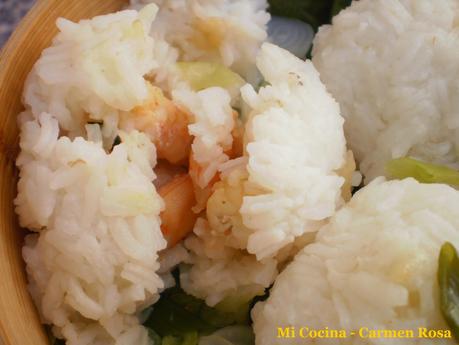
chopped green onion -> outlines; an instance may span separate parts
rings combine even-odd
[[[437,277],[440,289],[440,308],[444,318],[456,339],[459,340],[459,261],[455,247],[451,243],[447,242],[442,246],[439,257]]]
[[[459,185],[459,172],[448,167],[424,162],[408,157],[400,158],[389,161],[386,166],[386,171],[390,177],[401,179],[412,177],[422,183],[443,183],[453,185]]]

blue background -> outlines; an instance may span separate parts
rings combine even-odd
[[[36,0],[0,0],[0,47],[4,44],[17,24],[20,20],[27,12],[35,1]]]

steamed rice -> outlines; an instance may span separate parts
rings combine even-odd
[[[274,280],[277,270],[275,259],[262,262],[235,249],[229,248],[215,257],[210,251],[199,263],[192,259],[201,244],[191,237],[186,249],[181,245],[165,250],[167,244],[161,232],[160,213],[165,206],[154,186],[156,157],[165,158],[158,142],[163,134],[162,121],[174,110],[189,137],[194,136],[192,155],[195,186],[204,190],[209,187],[221,168],[229,159],[228,152],[232,149],[235,114],[231,106],[240,100],[239,93],[220,88],[210,88],[196,92],[178,74],[175,65],[179,59],[191,60],[195,58],[222,63],[245,73],[251,69],[257,52],[266,36],[266,1],[241,2],[210,2],[202,8],[191,2],[175,3],[176,8],[171,12],[172,3],[163,2],[158,25],[151,26],[158,10],[154,3],[138,11],[128,10],[75,23],[61,18],[57,23],[60,31],[50,48],[44,50],[29,76],[24,91],[25,112],[20,116],[22,150],[17,162],[20,172],[16,209],[22,225],[37,233],[27,236],[23,254],[27,267],[30,291],[38,307],[43,322],[51,325],[54,335],[65,339],[68,345],[125,345],[149,343],[147,331],[140,323],[138,313],[158,299],[160,290],[175,285],[171,270],[182,262],[194,263],[200,272],[222,258],[215,268],[228,265],[227,278],[220,281],[213,296],[203,296],[210,305],[243,289],[249,297],[261,293]],[[180,28],[163,23],[167,16],[181,16],[192,7],[194,15],[186,25],[198,25],[191,34],[197,41],[196,46],[184,46],[184,41],[177,40]],[[221,35],[213,47],[198,47],[208,27],[216,23],[215,16],[219,25],[232,31]],[[211,288],[203,275],[193,282],[205,291]],[[122,144],[113,145],[117,136]]]
[[[192,266],[181,271],[180,278],[182,288],[188,293],[204,300],[210,306],[214,306],[220,302],[230,299],[234,299],[240,303],[250,301],[255,295],[263,295],[266,288],[270,286],[277,275],[277,261],[273,259],[258,261],[255,256],[247,254],[243,251],[227,246],[224,240],[222,241],[220,236],[212,236],[208,223],[205,219],[198,219],[194,229],[194,235],[187,238],[184,244],[191,254],[191,258],[189,262]]]
[[[147,136],[136,131],[127,132],[117,131],[119,115],[143,103],[148,95],[148,83],[143,76],[155,70],[156,63],[153,55],[155,42],[147,33],[157,10],[156,5],[149,5],[139,12],[130,10],[73,23],[62,18],[57,23],[60,30],[51,47],[45,50],[33,69],[25,85],[24,98],[26,110],[19,118],[21,129],[21,153],[17,160],[20,176],[15,204],[21,225],[37,233],[27,236],[23,252],[29,280],[29,287],[44,323],[50,324],[55,335],[66,340],[69,345],[113,345],[149,344],[148,332],[139,322],[136,314],[159,298],[159,292],[166,286],[159,275],[158,252],[166,248],[167,244],[161,232],[159,215],[165,205],[154,187],[156,156],[155,147]],[[113,138],[118,135],[122,143],[112,148]],[[166,276],[168,271],[163,268],[161,275]]]
[[[307,327],[311,330],[347,330],[348,339],[294,338],[280,340],[283,344],[433,344],[433,339],[363,338],[349,335],[352,330],[358,332],[361,327],[376,330],[413,330],[417,336],[418,326],[430,329],[448,329],[440,312],[437,277],[438,255],[443,242],[450,241],[454,246],[459,247],[459,192],[446,185],[430,185],[420,184],[413,179],[386,182],[379,178],[353,196],[350,203],[335,214],[328,225],[320,230],[314,243],[306,247],[278,277],[267,301],[256,305],[252,312],[257,345],[279,344],[278,327],[296,327],[298,333],[301,327]],[[436,344],[454,344],[454,339],[435,339]]]
[[[35,65],[26,82],[24,93],[24,103],[36,118],[45,111],[57,118],[62,129],[72,137],[84,135],[84,123],[90,120],[104,122],[103,135],[110,144],[116,135],[118,116],[121,111],[127,111],[146,100],[149,91],[144,75],[151,71],[157,64],[153,55],[156,42],[147,34],[157,11],[156,5],[149,5],[140,12],[129,10],[93,18],[76,23],[61,18],[56,22],[60,32],[55,38],[52,46],[44,50],[40,58]]]
[[[345,180],[335,172],[345,163],[346,147],[343,130],[343,122],[338,105],[326,90],[311,62],[301,60],[284,50],[271,44],[265,43],[257,60],[257,66],[269,85],[261,88],[257,94],[252,86],[247,85],[242,92],[244,99],[252,109],[246,129],[248,163],[247,168],[249,174],[248,181],[255,194],[244,196],[241,212],[244,225],[253,232],[248,239],[247,250],[259,259],[272,256],[281,248],[307,232],[315,232],[325,219],[332,215],[341,201],[341,187]]]
[[[367,181],[385,174],[384,166],[390,159],[409,156],[430,162],[459,168],[459,117],[457,113],[459,102],[457,82],[459,71],[459,35],[457,29],[459,14],[459,3],[453,0],[362,0],[354,2],[333,19],[333,24],[321,27],[314,41],[313,61],[328,89],[340,104],[345,120],[345,131],[350,147],[354,152]]]
[[[138,8],[147,3],[156,3],[160,8],[157,19],[152,27],[151,33],[154,38],[165,41],[178,49],[181,61],[215,61],[220,62],[236,71],[245,77],[251,78],[255,75],[254,60],[262,43],[267,37],[267,26],[270,16],[267,11],[268,4],[266,0],[207,0],[203,1],[193,0],[135,0],[131,1],[133,8]]]
[[[211,306],[236,294],[261,294],[275,280],[280,265],[312,238],[308,233],[314,233],[342,202],[341,188],[345,180],[335,171],[345,165],[346,147],[338,105],[326,91],[311,63],[302,61],[284,50],[271,44],[264,44],[257,59],[257,65],[270,86],[262,87],[258,94],[248,84],[241,93],[252,109],[246,129],[246,155],[220,165],[220,182],[216,183],[207,205],[206,218],[198,220],[193,233],[185,242],[185,246],[190,250],[192,267],[180,278],[186,292],[205,299]],[[276,66],[271,61],[278,61]]]
[[[300,322],[308,319],[295,306],[314,311],[307,316],[319,326],[323,320],[345,327],[346,315],[351,315],[353,323],[363,319],[358,303],[345,307],[331,299],[322,303],[317,284],[332,290],[335,287],[319,274],[326,274],[334,246],[344,245],[344,259],[352,261],[360,244],[375,247],[377,254],[381,238],[390,243],[403,237],[381,225],[384,220],[392,225],[388,212],[401,206],[397,202],[402,190],[414,194],[418,206],[422,188],[411,180],[386,189],[386,184],[376,183],[361,193],[319,233],[319,244],[313,244],[317,232],[350,197],[352,185],[360,184],[352,151],[347,151],[339,105],[327,91],[311,61],[303,61],[266,41],[267,0],[132,0],[132,9],[75,23],[62,19],[57,22],[60,31],[52,46],[44,51],[26,82],[24,102],[27,110],[20,116],[21,152],[17,164],[20,170],[16,208],[21,224],[35,233],[28,235],[22,253],[27,265],[30,290],[44,323],[49,324],[57,337],[66,339],[68,345],[149,345],[148,332],[139,313],[159,299],[159,292],[176,284],[171,271],[180,264],[180,283],[185,292],[202,299],[211,307],[223,302],[240,306],[263,294],[297,253],[306,247],[277,281],[270,300],[253,311],[258,344],[268,345],[276,340],[270,332],[278,320]],[[167,164],[190,165],[178,169],[189,172],[198,201],[193,210],[200,214],[192,233],[183,242],[169,248],[161,231],[161,214],[165,206],[154,185],[157,158],[169,161]],[[179,62],[210,62],[232,68],[249,81],[258,80],[260,71],[266,83],[260,88],[248,84],[239,91],[239,85],[194,90],[175,65]],[[387,320],[376,315],[380,311],[386,316],[404,302],[406,286],[427,295],[435,289],[413,279],[407,283],[402,275],[396,277],[376,271],[376,278],[356,274],[356,281],[385,283],[387,298],[373,308],[376,322],[385,327]],[[380,235],[362,231],[346,233],[355,221],[340,214],[352,213],[356,207],[355,222],[365,217],[369,224],[374,220],[369,215],[382,214]],[[434,301],[418,313],[442,327]],[[456,196],[447,187],[431,187],[437,202],[444,202],[439,189],[452,201]],[[242,120],[245,120],[243,154],[235,134]],[[408,249],[430,254],[435,246],[423,243]],[[371,292],[356,288],[341,296],[344,301],[353,291],[371,300]],[[425,322],[407,305],[408,322]],[[378,209],[373,194],[388,200],[387,208]],[[450,222],[450,208],[445,215],[435,208],[431,213]],[[415,273],[431,275],[431,261]],[[340,236],[341,228],[357,245],[353,247]],[[181,155],[166,156],[164,148],[178,149]],[[444,222],[446,238],[457,239]],[[307,292],[294,297],[290,292],[291,287]],[[310,273],[318,276],[317,282],[303,279]],[[340,256],[332,268],[342,269]],[[374,264],[378,269],[387,263],[382,259]],[[402,246],[392,248],[397,259]],[[323,255],[324,262],[307,255]],[[428,217],[420,211],[414,214],[421,219]],[[232,108],[242,107],[243,117]],[[323,311],[326,318],[313,318]],[[291,300],[292,311],[284,305]]]
[[[185,107],[193,116],[191,123],[188,127],[189,133],[194,137],[192,147],[189,172],[195,186],[197,201],[195,211],[198,212],[204,209],[208,198],[211,191],[208,187],[216,176],[221,165],[227,161],[229,157],[226,153],[232,148],[233,140],[232,133],[235,123],[233,112],[231,105],[231,97],[228,91],[222,88],[214,87],[197,92],[185,89],[174,91],[173,96],[175,101]]]
[[[28,112],[22,115],[21,140],[21,153],[16,162],[21,171],[15,203],[21,226],[37,232],[26,237],[23,255],[26,262],[31,293],[40,311],[43,322],[53,325],[53,331],[56,336],[65,337],[68,345],[149,344],[147,331],[141,327],[135,313],[158,299],[158,292],[165,286],[156,272],[159,268],[157,252],[167,247],[161,232],[159,214],[164,206],[152,183],[154,176],[152,169],[155,163],[155,149],[146,136],[137,132],[122,135],[123,143],[115,147],[109,155],[103,150],[101,142],[89,142],[80,137],[72,140],[66,137],[58,138],[59,128],[57,120],[47,113],[42,113],[36,120]]]

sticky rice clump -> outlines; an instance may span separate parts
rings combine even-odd
[[[332,215],[341,199],[341,189],[344,179],[335,172],[344,165],[346,156],[346,144],[343,131],[343,119],[338,105],[327,91],[319,79],[319,75],[310,61],[302,61],[286,51],[272,44],[264,43],[256,64],[269,85],[261,88],[257,94],[251,85],[246,85],[242,91],[243,97],[252,110],[246,128],[248,184],[257,191],[253,194],[244,196],[241,210],[244,225],[253,232],[248,239],[247,250],[259,259],[275,255],[277,251],[305,233],[317,231],[323,220]]]
[[[74,23],[63,18],[57,19],[58,35],[54,38],[52,46],[44,50],[29,76],[24,89],[24,104],[31,109],[34,116],[38,117],[43,112],[49,113],[58,119],[60,127],[71,137],[85,134],[83,124],[88,121],[104,121],[103,134],[111,143],[116,134],[119,111],[128,111],[144,102],[148,96],[148,85],[144,76],[157,66],[154,55],[156,42],[148,34],[158,8],[153,3],[140,11],[128,10]]]
[[[339,176],[336,170],[348,164],[343,129],[338,105],[326,91],[311,63],[299,60],[286,51],[270,44],[264,44],[258,58],[258,67],[271,86],[262,87],[258,95],[251,86],[244,87],[242,94],[252,109],[247,127],[245,156],[222,163],[219,169],[220,181],[214,185],[213,192],[208,201],[205,217],[198,220],[193,234],[185,241],[185,245],[190,251],[191,268],[181,275],[182,285],[187,292],[204,299],[211,305],[238,294],[242,299],[264,293],[265,288],[269,287],[277,276],[280,266],[294,252],[311,240],[311,236],[335,210],[341,203],[341,188],[345,179]]]
[[[180,60],[189,61],[209,61],[220,62],[249,79],[254,76],[255,71],[253,67],[257,54],[262,43],[267,37],[267,24],[271,17],[267,11],[268,5],[267,0],[207,0],[203,1],[197,0],[134,0],[130,2],[134,8],[139,8],[146,3],[156,3],[160,8],[157,19],[152,27],[151,34],[157,39],[166,41],[179,50]]]
[[[229,157],[226,153],[232,148],[233,141],[232,132],[235,125],[234,112],[231,106],[231,97],[228,91],[219,87],[212,87],[196,92],[192,91],[186,88],[175,90],[173,94],[174,101],[180,104],[192,114],[192,118],[188,130],[193,139],[191,150],[189,173],[193,181],[197,203],[195,209],[196,213],[205,209],[207,200],[210,196],[212,183],[217,179],[221,165],[228,161]]]
[[[221,236],[212,236],[212,230],[205,219],[199,218],[195,226],[194,235],[185,240],[185,245],[192,255],[189,261],[193,266],[182,269],[180,276],[182,288],[188,293],[205,300],[209,306],[214,306],[221,302],[232,300],[242,305],[251,301],[254,296],[263,295],[266,288],[271,285],[278,273],[277,268],[277,261],[273,259],[258,261],[255,256],[227,245]]]
[[[343,329],[349,334],[363,327],[376,330],[413,330],[416,338],[419,326],[431,329],[448,329],[439,310],[439,289],[437,281],[438,256],[443,242],[448,241],[459,247],[459,192],[446,185],[435,184],[431,185],[421,184],[412,179],[386,182],[381,178],[376,180],[357,193],[350,202],[333,216],[329,224],[320,230],[314,243],[304,248],[278,277],[267,301],[256,305],[252,312],[257,345],[278,344],[277,333],[279,327],[308,327],[312,330]],[[412,344],[432,344],[432,339],[362,339],[357,335],[348,339],[313,339],[309,338],[282,339],[282,343],[289,344],[350,344],[400,344],[408,342]],[[453,339],[437,339],[439,344],[455,344]]]
[[[180,279],[182,288],[188,293],[205,300],[208,305],[213,306],[221,302],[225,304],[229,300],[242,304],[251,300],[254,296],[264,294],[265,289],[271,285],[278,273],[278,261],[273,258],[258,260],[255,255],[246,252],[248,230],[242,223],[242,218],[239,212],[245,190],[244,185],[247,179],[245,167],[247,163],[247,158],[241,158],[229,161],[221,167],[222,171],[220,175],[221,181],[216,183],[213,188],[214,191],[207,202],[205,217],[199,218],[193,230],[193,234],[184,241],[184,245],[190,251],[190,258],[186,261],[192,266],[181,271]]]
[[[345,131],[350,147],[354,152],[367,181],[385,174],[384,167],[389,160],[405,156],[410,156],[430,162],[447,165],[459,169],[459,118],[456,113],[459,102],[457,83],[459,72],[459,43],[457,29],[459,13],[459,3],[454,0],[363,0],[354,1],[352,5],[334,18],[332,25],[321,27],[314,41],[313,61],[328,89],[340,104],[345,120]]]
[[[149,344],[147,331],[141,326],[135,314],[158,299],[158,293],[164,284],[155,272],[159,269],[158,252],[167,246],[161,232],[159,214],[164,206],[152,183],[154,177],[152,168],[155,163],[155,149],[148,139],[141,133],[121,134],[123,143],[115,147],[109,155],[103,150],[101,142],[96,143],[77,138],[72,141],[66,137],[58,137],[59,130],[57,121],[44,112],[39,118],[26,121],[22,124],[20,145],[22,150],[17,162],[20,172],[17,197],[15,203],[21,226],[38,233],[26,236],[23,256],[27,265],[30,291],[45,323],[52,324],[56,336],[65,337],[69,345]]]

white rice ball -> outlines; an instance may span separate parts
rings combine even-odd
[[[74,137],[83,134],[84,123],[90,120],[104,120],[103,136],[112,139],[116,136],[116,128],[119,111],[128,111],[144,102],[148,95],[148,87],[144,76],[157,66],[154,54],[158,50],[153,39],[147,34],[157,11],[156,5],[152,4],[139,11],[127,10],[74,23],[61,17],[57,22],[59,33],[54,39],[52,46],[44,50],[26,81],[24,93],[24,103],[36,117],[45,112],[50,113],[58,119],[60,127]]]
[[[245,77],[250,79],[256,75],[254,66],[254,62],[262,42],[267,39],[267,24],[270,19],[270,14],[266,11],[269,3],[265,0],[135,0],[131,0],[132,8],[139,8],[146,3],[156,3],[160,8],[157,19],[152,27],[151,34],[156,39],[164,40],[180,51],[180,60],[193,61],[217,61],[233,69]]]
[[[288,52],[271,44],[264,44],[257,59],[258,67],[270,85],[262,88],[258,93],[248,84],[241,92],[251,108],[246,134],[246,148],[244,157],[228,161],[219,166],[221,181],[213,185],[213,193],[207,203],[206,217],[198,220],[193,235],[184,242],[190,253],[190,269],[181,276],[182,285],[187,292],[204,299],[208,304],[213,305],[236,294],[262,295],[265,289],[271,285],[278,273],[279,268],[301,247],[311,241],[315,232],[341,203],[341,190],[344,180],[336,171],[344,166],[352,173],[354,165],[349,164],[342,125],[343,121],[339,114],[339,106],[327,92],[312,64],[298,59]]]
[[[275,255],[279,250],[307,232],[316,232],[324,220],[333,214],[341,199],[341,187],[345,180],[335,172],[345,164],[346,146],[343,130],[343,122],[338,105],[327,91],[319,79],[319,75],[310,61],[302,61],[283,49],[265,42],[257,59],[257,66],[269,85],[261,88],[258,93],[248,84],[242,90],[243,97],[252,110],[246,128],[248,182],[254,192],[244,196],[241,210],[244,225],[251,230],[246,249],[260,259]]]
[[[447,240],[459,248],[459,192],[446,185],[435,184],[429,185],[419,183],[412,179],[386,182],[381,178],[359,191],[348,204],[334,215],[329,224],[320,230],[314,243],[306,247],[278,277],[267,301],[256,305],[252,313],[257,345],[290,344],[433,344],[433,339],[363,339],[358,336],[351,336],[347,339],[315,339],[298,337],[281,341],[277,338],[278,327],[295,327],[297,334],[303,326],[313,330],[346,330],[348,335],[353,330],[357,332],[364,327],[375,330],[411,329],[417,337],[419,326],[431,329],[448,329],[440,313],[437,274],[438,257],[441,245]],[[453,339],[434,339],[437,344],[454,344]]]
[[[328,89],[340,104],[345,120],[345,132],[351,148],[354,152],[367,181],[384,174],[385,163],[394,158],[410,156],[427,161],[459,168],[459,116],[457,112],[459,105],[459,34],[457,28],[459,13],[459,2],[452,0],[358,0],[334,18],[332,25],[321,27],[314,41],[313,61]]]
[[[17,197],[15,203],[20,225],[38,233],[26,236],[23,256],[26,263],[30,290],[44,323],[51,324],[55,335],[66,339],[68,345],[126,345],[130,344],[149,345],[147,330],[140,326],[136,314],[159,298],[158,292],[165,286],[157,273],[159,267],[158,254],[167,244],[161,232],[159,215],[164,205],[152,182],[154,178],[153,167],[156,163],[155,148],[146,136],[134,131],[129,134],[121,133],[123,143],[114,147],[110,154],[105,153],[101,142],[89,142],[80,137],[72,140],[65,136],[58,138],[59,130],[57,120],[44,112],[34,120],[32,115],[23,114],[20,145],[22,150],[17,161],[20,172]]]

